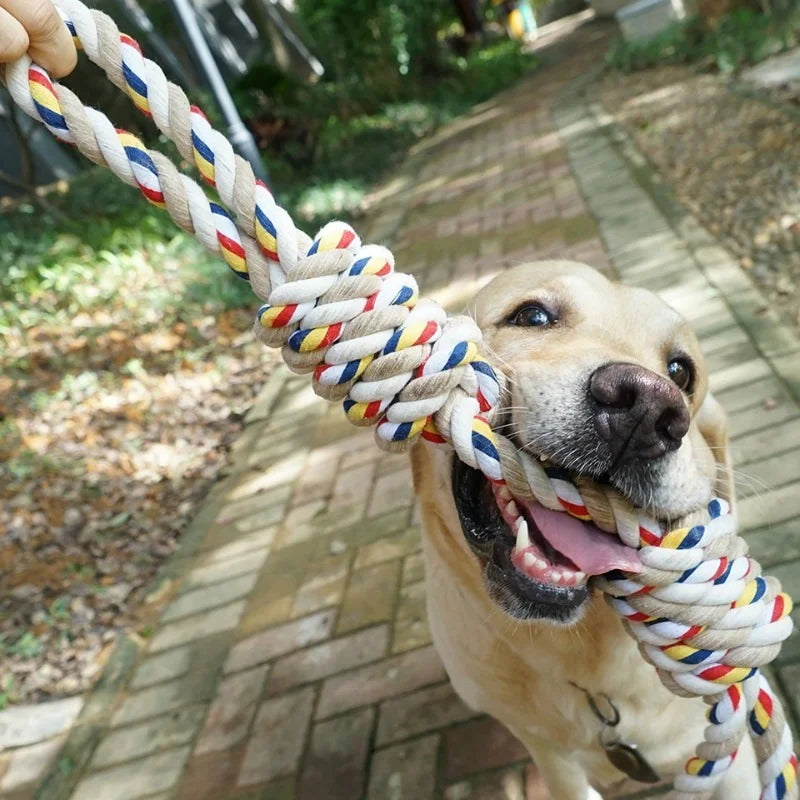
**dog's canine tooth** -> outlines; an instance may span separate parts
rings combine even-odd
[[[516,541],[515,549],[519,551],[524,551],[531,545],[528,533],[528,527],[527,522],[523,517],[518,517]]]

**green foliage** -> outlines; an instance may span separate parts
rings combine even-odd
[[[661,65],[706,62],[722,72],[734,72],[786,47],[797,38],[800,28],[797,17],[771,17],[744,7],[725,15],[713,29],[707,29],[697,17],[677,23],[655,36],[645,40],[629,42],[618,36],[607,55],[607,63],[613,68],[626,72],[645,69]]]
[[[17,203],[0,215],[0,238],[4,246],[0,250],[0,337],[44,323],[65,323],[78,314],[101,308],[120,308],[132,315],[141,315],[143,323],[180,318],[197,305],[211,304],[214,309],[241,307],[253,300],[248,288],[237,280],[221,280],[219,262],[192,240],[179,233],[166,213],[146,203],[137,191],[122,184],[103,170],[95,167],[75,177],[62,192],[50,193],[45,209],[30,201]]]
[[[329,72],[329,77],[339,83],[358,84],[382,96],[399,95],[403,90],[401,86],[403,76],[429,74],[438,69],[439,49],[437,34],[451,8],[450,4],[434,0],[298,0],[300,15],[313,40],[314,48]]]

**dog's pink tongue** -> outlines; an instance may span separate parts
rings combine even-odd
[[[593,524],[580,521],[564,512],[548,509],[535,502],[523,502],[541,534],[553,548],[568,558],[580,569],[588,575],[600,575],[615,569],[631,572],[640,572],[642,567],[637,551],[625,545],[618,537],[602,531]]]

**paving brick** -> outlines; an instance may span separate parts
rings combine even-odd
[[[386,561],[401,558],[420,549],[421,545],[420,534],[418,528],[413,527],[393,536],[388,536],[358,548],[353,568],[358,569]]]
[[[368,800],[390,800],[406,798],[417,800],[430,800],[434,797],[439,736],[431,735],[414,741],[392,746],[375,752],[372,760],[368,794]]]
[[[259,574],[256,584],[249,597],[237,631],[238,636],[243,637],[287,621],[291,617],[295,596],[303,579],[304,567],[299,566],[293,569],[288,568],[281,571],[263,570]]]
[[[743,499],[737,503],[737,512],[740,529],[745,530],[762,527],[800,516],[800,485],[793,483],[774,490]]]
[[[358,467],[352,467],[346,471],[340,472],[336,479],[329,505],[330,510],[342,509],[364,500],[367,493],[373,482],[373,478],[376,467],[372,460]]]
[[[228,495],[230,501],[219,510],[216,520],[219,524],[224,525],[242,517],[247,516],[269,509],[275,509],[279,512],[284,508],[291,495],[291,487],[283,486],[269,489],[269,474],[259,470],[255,478],[250,478],[237,486]]]
[[[732,443],[732,450],[735,466],[741,466],[760,459],[766,458],[800,448],[800,422],[793,419],[750,434],[745,436],[736,437]]]
[[[393,613],[401,565],[400,561],[391,561],[352,572],[341,606],[337,628],[338,634],[390,619]]]
[[[235,628],[241,616],[245,606],[245,600],[240,600],[181,620],[161,626],[153,638],[150,647],[150,652],[155,652],[202,639],[217,633]]]
[[[351,558],[349,553],[345,553],[324,558],[311,562],[306,569],[303,582],[300,586],[292,606],[292,615],[297,616],[307,614],[320,609],[334,606],[340,603],[346,587],[349,566]]]
[[[409,738],[467,720],[478,715],[461,701],[448,682],[444,684],[424,689],[393,699],[385,701],[379,706],[379,719],[376,737],[376,745],[380,746],[396,741]]]
[[[320,641],[330,636],[335,618],[334,611],[324,611],[260,632],[237,643],[231,650],[224,667],[224,672],[228,673],[248,668]]]
[[[547,793],[530,794],[526,793],[526,773],[521,767],[513,767],[500,770],[487,774],[459,781],[446,787],[443,796],[444,800],[551,800],[551,795]]]
[[[175,796],[176,800],[218,800],[235,796],[235,783],[244,753],[244,745],[239,747],[205,754],[200,756],[193,756],[188,762],[177,792]]]
[[[372,517],[394,509],[410,505],[413,501],[413,484],[410,470],[407,464],[404,468],[381,476],[375,481],[367,511],[367,516]]]
[[[249,533],[243,534],[237,531],[230,531],[229,535],[222,537],[217,542],[210,536],[204,543],[203,547],[205,551],[205,563],[211,564],[223,561],[227,561],[252,552],[267,549],[273,544],[277,527],[273,526],[255,530]],[[222,530],[231,530],[223,528]]]
[[[176,784],[189,754],[188,746],[165,751],[98,772],[92,773],[79,782],[70,800],[131,800],[160,792],[170,788]]]
[[[313,729],[308,753],[298,783],[296,797],[300,800],[351,800],[362,796],[366,780],[366,767],[375,710],[370,708],[341,716],[329,721],[316,724]]]
[[[131,692],[122,703],[112,718],[112,726],[116,727],[140,721],[169,712],[181,707],[210,701],[214,694],[220,668],[229,648],[229,639],[227,634],[219,634],[198,642],[191,650],[191,669],[177,678]]]
[[[737,497],[744,497],[748,494],[774,488],[778,488],[788,483],[795,483],[800,481],[800,458],[788,458],[785,452],[771,457],[748,463],[744,466],[736,469]]]
[[[746,536],[751,555],[765,568],[770,568],[779,563],[792,561],[800,559],[800,527],[795,519],[791,519],[778,524],[749,532]]]
[[[261,693],[268,667],[260,666],[228,676],[220,682],[216,696],[210,708],[202,731],[195,747],[195,754],[200,755],[204,753],[230,748],[239,743],[246,735],[256,709],[256,705]]]
[[[445,672],[440,660],[433,647],[427,647],[387,659],[377,664],[360,668],[339,676],[328,678],[323,685],[317,710],[317,718],[323,718],[353,708],[390,698],[409,691],[444,680]]]
[[[320,499],[294,506],[284,517],[280,525],[274,543],[274,548],[279,548],[306,540],[313,536],[316,530],[315,518],[326,506],[325,500]]]
[[[744,436],[788,420],[797,418],[797,407],[795,403],[779,392],[769,394],[753,406],[728,414],[728,433],[731,438],[736,438]],[[722,399],[723,407],[727,408],[725,400]]]
[[[314,681],[377,660],[386,654],[389,642],[389,626],[382,625],[367,630],[316,645],[284,657],[275,662],[268,684],[267,690],[270,695],[278,694],[300,684]]]
[[[113,719],[114,726],[120,726],[168,712],[187,704],[191,703],[193,699],[187,690],[186,683],[181,680],[175,680],[146,688],[130,695],[123,703]]]
[[[528,753],[520,742],[499,722],[489,717],[483,717],[448,729],[443,733],[444,751],[443,774],[446,781],[454,781],[472,774],[522,761],[528,758]]]
[[[161,618],[162,622],[169,622],[227,604],[244,597],[252,590],[258,576],[257,572],[251,572],[198,589],[181,594],[168,606]]]
[[[26,705],[12,706],[0,712],[0,750],[34,744],[56,735],[69,728],[78,716],[83,705],[83,700],[79,696],[50,702],[34,706]]]
[[[186,592],[215,583],[231,579],[236,576],[258,571],[267,559],[268,548],[262,548],[252,552],[243,554],[233,558],[221,561],[216,561],[210,556],[203,557],[198,565],[190,571],[180,589]]]
[[[4,766],[0,766],[0,790],[3,798],[39,782],[55,759],[66,739],[67,734],[63,733],[45,741],[8,751],[8,763]]]
[[[424,580],[424,558],[421,552],[417,552],[410,555],[405,558],[403,563],[401,584],[404,586]]]
[[[311,687],[297,692],[268,700],[259,708],[238,777],[238,785],[243,786],[265,782],[296,772],[301,757],[312,712],[315,692]]]
[[[800,684],[800,663],[796,663],[784,667],[779,670],[780,681],[785,690],[784,696],[788,698],[789,702],[788,714],[793,715],[794,719],[795,725],[800,725],[800,693],[798,693],[797,688]]]
[[[92,768],[99,769],[115,764],[184,745],[191,741],[200,727],[207,709],[205,705],[195,705],[172,711],[142,723],[111,731],[101,742],[94,754],[91,763]]]
[[[402,587],[395,617],[394,634],[392,645],[392,652],[399,652],[423,646],[431,642],[431,635],[428,623],[424,580],[417,583]]]

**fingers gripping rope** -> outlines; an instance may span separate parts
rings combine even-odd
[[[279,346],[291,370],[311,373],[316,393],[341,402],[351,423],[376,426],[377,444],[387,449],[403,449],[420,437],[433,444],[451,444],[460,459],[496,482],[506,482],[514,494],[617,532],[627,545],[638,548],[644,569],[640,575],[607,575],[599,585],[669,689],[679,694],[703,696],[711,705],[705,739],[675,784],[678,797],[707,798],[732,762],[745,731],[754,739],[765,800],[797,797],[797,762],[781,705],[758,668],[772,660],[791,629],[791,603],[774,579],[764,578],[734,530],[734,519],[724,502],[712,501],[705,524],[668,532],[613,491],[538,462],[490,428],[502,391],[497,375],[481,354],[481,333],[471,318],[451,317],[436,303],[420,299],[414,278],[395,271],[392,254],[381,246],[363,245],[349,225],[331,222],[312,240],[294,227],[294,223],[228,142],[129,36],[121,34],[111,19],[76,0],[56,0],[66,24],[87,55],[177,147],[222,201],[210,202],[201,186],[182,174],[161,154],[147,150],[135,135],[116,129],[102,113],[84,106],[78,98],[25,56],[7,67],[6,80],[14,101],[55,135],[142,192],[210,250],[222,256],[237,276],[248,280],[263,303],[254,326],[257,337],[269,346]]]

